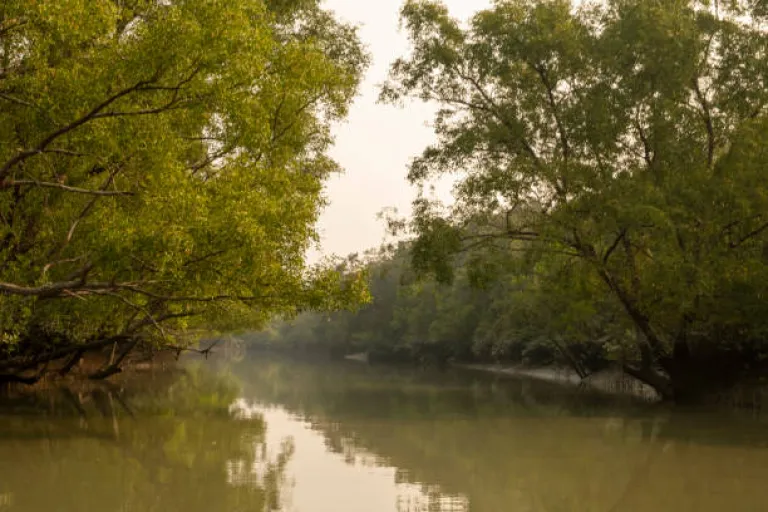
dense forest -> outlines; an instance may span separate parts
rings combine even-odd
[[[457,262],[451,283],[441,283],[414,272],[412,265],[412,243],[401,243],[397,246],[367,255],[366,263],[372,302],[358,310],[320,313],[307,312],[287,321],[276,321],[266,330],[242,336],[257,348],[337,357],[365,353],[371,362],[410,363],[441,366],[448,362],[500,362],[570,366],[583,378],[616,362],[633,359],[631,345],[635,332],[618,307],[607,298],[601,303],[577,296],[578,290],[553,289],[537,272],[537,264],[514,258],[498,267],[493,280],[489,280],[466,261]]]
[[[412,162],[408,179],[424,191],[438,178],[453,178],[455,202],[446,206],[424,194],[415,201],[413,218],[390,222],[414,238],[407,251],[416,272],[452,286],[441,288],[428,280],[396,289],[397,276],[373,281],[374,305],[354,315],[331,316],[324,328],[318,318],[297,323],[320,338],[360,346],[384,344],[429,346],[447,358],[499,354],[532,357],[544,340],[549,352],[589,371],[593,360],[616,360],[627,373],[654,387],[664,398],[683,402],[760,370],[765,360],[768,310],[765,294],[768,247],[768,145],[768,34],[768,6],[762,1],[713,2],[698,0],[584,2],[577,6],[567,1],[499,1],[462,24],[440,2],[411,0],[402,8],[402,23],[413,45],[408,55],[396,61],[380,96],[386,103],[417,99],[439,105],[434,121],[437,141]],[[401,256],[372,266],[392,266],[398,275]],[[481,293],[468,286],[481,283]]]

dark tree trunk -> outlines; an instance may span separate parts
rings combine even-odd
[[[576,372],[580,379],[584,379],[589,376],[590,373],[566,345],[561,344],[555,340],[551,341],[572,369]]]
[[[657,371],[651,367],[635,367],[631,365],[624,365],[624,371],[629,375],[654,388],[659,394],[663,401],[675,401],[675,392],[673,383],[670,378]]]

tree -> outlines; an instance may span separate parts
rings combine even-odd
[[[341,308],[365,297],[358,275],[328,267],[307,268],[303,254],[316,237],[314,224],[323,202],[322,182],[339,167],[327,156],[331,123],[345,116],[367,61],[353,28],[338,22],[315,1],[88,0],[11,0],[0,7],[0,343],[0,375],[14,379],[50,360],[80,357],[83,350],[115,345],[116,357],[94,377],[110,375],[137,345],[148,347],[184,346],[189,331],[259,325],[276,313],[290,314],[304,308]]]
[[[456,203],[450,209],[419,199],[411,225],[417,235],[413,261],[423,270],[445,274],[447,257],[465,250],[534,254],[548,265],[569,265],[588,278],[595,301],[611,298],[638,333],[634,343],[638,362],[624,368],[671,399],[687,400],[718,376],[733,378],[765,340],[767,311],[761,284],[766,276],[766,206],[768,152],[763,143],[768,132],[768,75],[766,19],[760,3],[681,0],[613,0],[575,5],[566,0],[500,0],[474,16],[464,29],[439,2],[411,0],[402,8],[402,20],[414,47],[410,55],[395,62],[382,99],[395,102],[411,96],[440,105],[434,121],[439,140],[414,161],[408,177],[420,185],[439,175],[457,173]]]

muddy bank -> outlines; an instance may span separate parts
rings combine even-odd
[[[625,395],[653,402],[660,401],[660,396],[653,388],[616,368],[610,368],[591,375],[583,379],[572,369],[565,367],[530,367],[519,365],[481,364],[456,364],[455,367],[477,371],[481,371],[505,375],[530,378],[573,386],[581,386],[586,388],[608,393]]]

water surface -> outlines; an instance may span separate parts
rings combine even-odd
[[[204,368],[183,373],[122,381],[106,386],[52,387],[30,396],[5,397],[0,408],[0,512],[203,511],[359,512],[444,511],[502,512],[507,511],[764,511],[768,502],[768,425],[756,414],[708,410],[670,410],[528,380],[498,379],[481,373],[416,371],[369,367],[359,364],[308,363],[260,357],[237,364],[223,375]]]

